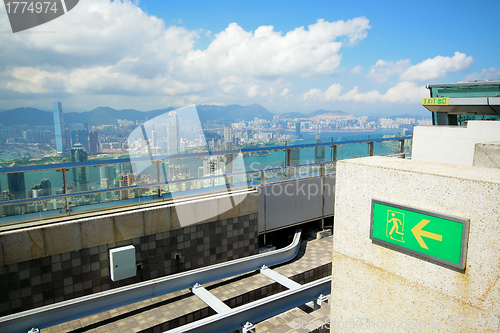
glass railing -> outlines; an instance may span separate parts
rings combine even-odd
[[[257,148],[245,148],[234,150],[207,151],[173,155],[150,155],[138,157],[66,163],[0,168],[0,183],[3,189],[0,193],[0,227],[22,222],[46,220],[55,217],[65,217],[77,214],[136,206],[230,191],[232,192],[252,188],[267,183],[272,183],[331,174],[335,174],[335,162],[344,159],[376,155],[408,158],[411,150],[412,136],[394,136],[388,137],[369,137],[345,140],[341,138],[291,145],[269,145]]]

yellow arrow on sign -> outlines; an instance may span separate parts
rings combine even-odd
[[[427,245],[425,243],[422,238],[423,237],[430,238],[438,241],[442,241],[442,235],[437,234],[422,230],[430,221],[431,220],[422,219],[419,223],[412,228],[411,231],[422,248],[428,249]]]

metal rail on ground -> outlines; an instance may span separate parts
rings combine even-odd
[[[316,299],[325,299],[320,296],[331,294],[331,276],[329,276],[300,286],[294,289],[290,289],[274,295],[237,307],[228,312],[220,313],[176,328],[172,330],[167,331],[168,333],[199,332],[231,332],[243,328],[246,322],[254,324],[265,319],[269,318],[278,314]]]

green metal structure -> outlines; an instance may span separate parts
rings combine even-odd
[[[447,84],[432,84],[427,86],[430,92],[430,98],[422,98],[422,105],[432,112],[433,125],[446,125],[465,126],[469,120],[500,120],[500,81],[488,81],[478,81]]]

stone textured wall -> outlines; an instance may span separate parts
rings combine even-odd
[[[331,320],[347,320],[351,318],[370,318],[374,320],[392,320],[396,322],[404,320],[433,320],[465,317],[474,318],[500,317],[500,285],[499,281],[500,243],[500,196],[500,170],[379,157],[371,157],[338,162],[336,186],[332,286]],[[374,243],[370,239],[370,227],[372,198],[379,200],[445,215],[469,219],[469,235],[465,273],[432,262],[416,255],[412,256]]]
[[[500,141],[495,142],[485,143],[479,143],[475,145],[473,164],[473,166],[477,167],[494,168],[500,169]]]
[[[192,220],[193,225],[182,227],[176,212],[175,206],[162,206],[106,216],[75,220],[71,222],[17,231],[0,233],[0,316],[6,315],[159,277],[251,255],[258,253],[258,229],[257,214],[258,200],[257,196],[247,195],[240,204],[229,209],[225,207],[208,220],[203,218],[203,209],[217,209],[222,206],[223,198],[216,198],[184,204],[183,211],[190,206],[194,213]],[[134,244],[136,250],[137,276],[114,282],[110,279],[108,249]],[[180,258],[176,259],[176,254],[180,254]]]

